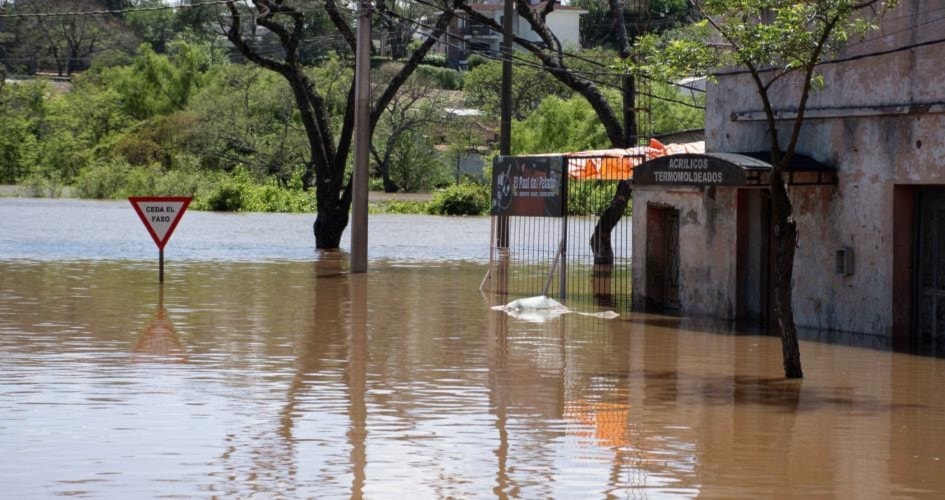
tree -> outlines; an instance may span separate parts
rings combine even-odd
[[[691,12],[689,4],[686,0],[652,0],[648,2],[631,2],[641,4],[648,4],[645,9],[630,8],[624,3],[621,22],[630,29],[633,34],[641,36],[647,33],[635,31],[639,28],[646,27],[653,28],[658,32],[674,28],[690,20]],[[580,17],[580,29],[582,46],[586,48],[599,47],[617,49],[617,31],[614,26],[614,5],[608,0],[574,0],[570,5],[586,9],[588,13]]]
[[[382,177],[385,192],[395,192],[401,189],[410,191],[416,189],[418,184],[425,184],[416,180],[425,177],[413,174],[411,166],[421,168],[430,167],[429,162],[425,165],[420,165],[416,156],[418,142],[431,142],[423,140],[423,132],[434,126],[443,125],[446,118],[443,110],[448,104],[444,93],[433,87],[432,82],[417,75],[413,75],[392,98],[377,125],[379,132],[378,137],[372,141],[371,152],[376,173]],[[399,70],[395,65],[389,64],[382,67],[379,72],[379,81],[384,81]],[[406,175],[395,175],[399,172]],[[428,148],[432,153],[432,145]]]
[[[59,75],[71,75],[75,70],[87,68],[92,57],[107,50],[133,51],[136,43],[129,29],[116,17],[109,15],[75,15],[69,13],[103,10],[108,6],[98,0],[20,0],[15,5],[15,13],[27,14],[44,13],[61,13],[61,15],[43,16],[26,16],[18,18],[15,27],[18,56],[25,58],[38,57],[40,64],[52,64]]]
[[[168,43],[176,34],[176,16],[172,10],[165,9],[163,10],[144,10],[126,13],[124,17],[129,26],[138,34],[143,41],[149,43],[158,54],[166,52]],[[134,5],[135,8],[151,8],[164,6],[165,2],[161,0],[137,0]]]
[[[348,223],[353,191],[352,180],[346,171],[349,155],[353,144],[354,122],[354,82],[349,86],[340,126],[332,127],[332,118],[326,103],[321,82],[310,77],[303,69],[300,48],[303,42],[307,15],[300,5],[311,3],[277,0],[252,0],[253,16],[239,7],[243,2],[227,1],[230,20],[225,34],[239,52],[251,62],[282,76],[289,84],[308,139],[311,155],[303,179],[306,186],[315,186],[317,211],[314,229],[316,247],[322,249],[338,248],[344,230]],[[431,32],[405,62],[403,68],[394,75],[372,103],[369,126],[372,133],[382,113],[442,34],[453,17],[453,5],[444,3]],[[282,54],[278,56],[269,55],[257,47],[253,38],[244,33],[245,23],[251,20],[273,33],[280,43]],[[356,47],[356,38],[350,23],[334,0],[325,0],[321,7],[353,52]]]
[[[705,19],[700,25],[703,37],[674,39],[666,43],[647,43],[650,64],[644,68],[656,72],[661,67],[693,69],[695,64],[722,66],[737,65],[745,68],[764,110],[772,164],[769,187],[771,195],[773,226],[777,242],[776,260],[775,313],[782,342],[784,371],[787,378],[803,378],[792,300],[792,285],[795,251],[799,236],[784,175],[795,154],[810,94],[826,84],[816,72],[818,65],[832,56],[852,37],[864,34],[871,26],[872,17],[893,6],[893,1],[812,0],[804,3],[787,0],[707,0],[693,4]],[[796,115],[786,128],[778,127],[774,102],[796,109]],[[725,44],[721,50],[715,51],[705,41],[720,38]]]
[[[540,64],[533,56],[521,56],[536,65],[534,66],[521,66],[516,69],[512,84],[512,118],[518,120],[523,120],[538,107],[543,98],[551,95],[566,98],[573,94],[568,88],[561,84],[549,73],[541,69]],[[464,77],[463,88],[467,103],[471,107],[479,109],[495,117],[500,115],[502,61],[487,61],[470,70]]]

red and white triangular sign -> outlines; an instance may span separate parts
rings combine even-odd
[[[131,203],[148,230],[159,249],[163,249],[193,198],[187,197],[128,197]]]

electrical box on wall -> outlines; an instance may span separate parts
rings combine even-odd
[[[835,273],[839,275],[848,276],[853,274],[854,266],[854,253],[852,248],[844,247],[837,250],[835,256]]]

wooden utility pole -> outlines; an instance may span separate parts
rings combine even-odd
[[[371,36],[371,6],[369,0],[360,0],[357,33],[355,80],[355,159],[353,178],[353,188],[351,234],[351,255],[350,272],[355,273],[363,273],[367,271],[368,217],[368,191],[370,132],[370,70]]]

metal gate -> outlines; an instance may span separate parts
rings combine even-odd
[[[559,300],[566,300],[569,306],[596,305],[622,311],[630,310],[631,288],[631,223],[632,205],[628,202],[623,211],[616,196],[618,189],[625,200],[630,196],[629,179],[576,179],[563,176],[561,216],[528,215],[493,216],[493,232],[488,286],[490,291],[506,295],[511,299],[545,293]],[[587,157],[572,158],[560,157],[568,172],[574,170],[574,164],[595,160]],[[613,160],[601,157],[600,161]]]
[[[918,249],[917,283],[918,315],[917,328],[919,338],[929,340],[945,340],[945,189],[925,189],[920,191],[919,198]]]

